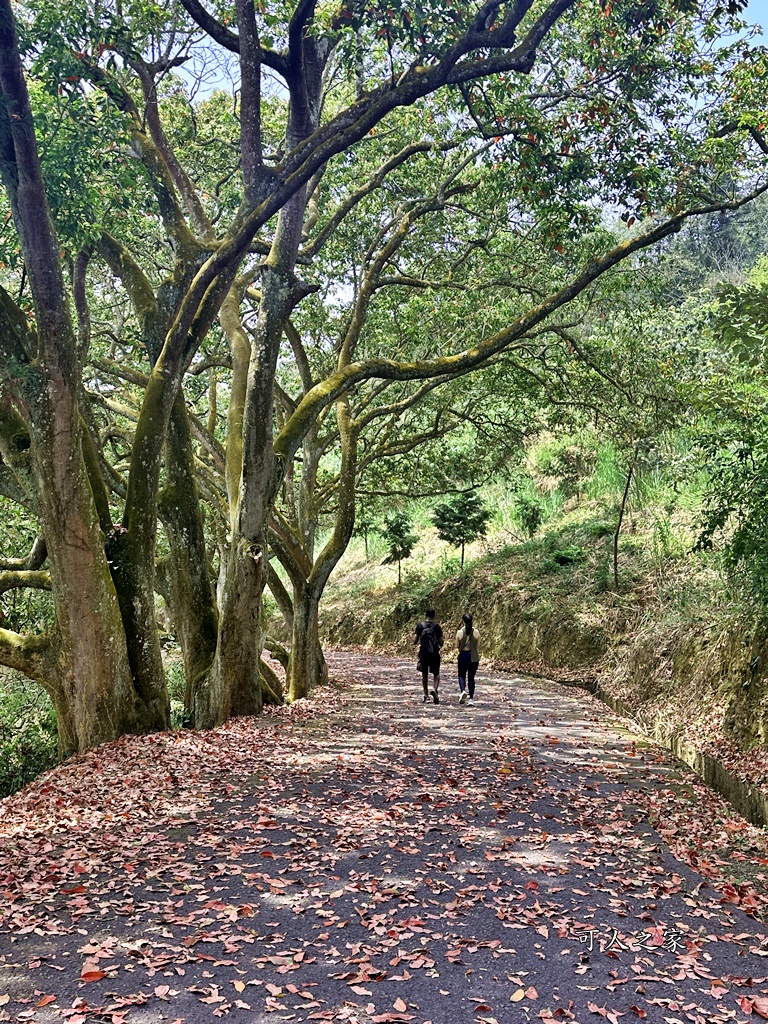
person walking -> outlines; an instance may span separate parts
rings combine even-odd
[[[435,619],[435,612],[434,608],[427,608],[425,614],[425,620],[415,627],[415,639],[414,644],[419,648],[417,668],[422,673],[423,691],[423,703],[428,702],[430,693],[435,704],[439,704],[439,691],[441,658],[440,651],[444,639],[442,627]],[[429,675],[431,671],[433,678],[433,686],[429,689]]]
[[[458,671],[460,694],[458,703],[474,705],[475,677],[479,662],[479,633],[473,625],[473,620],[471,614],[465,613],[462,617],[463,626],[457,631],[456,638],[458,653]]]

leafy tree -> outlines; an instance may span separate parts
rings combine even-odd
[[[706,377],[688,384],[701,418],[693,437],[707,469],[708,481],[702,512],[702,528],[698,543],[700,549],[711,549],[723,543],[726,568],[763,615],[768,611],[768,538],[765,527],[768,515],[768,276],[764,259],[758,263],[749,281],[738,288],[728,284],[719,289],[717,300],[710,307],[710,323],[715,343],[708,353]]]
[[[582,7],[571,0],[491,4],[445,14],[444,5],[318,8],[312,0],[266,9],[235,0],[236,31],[196,0],[156,5],[40,1],[24,7],[0,0],[0,162],[9,215],[0,306],[0,457],[44,541],[53,614],[51,628],[36,635],[0,629],[0,661],[44,682],[56,707],[62,754],[131,732],[164,728],[170,721],[155,603],[156,589],[166,592],[184,655],[191,721],[205,726],[260,709],[261,596],[268,574],[268,533],[284,476],[320,418],[364,381],[427,382],[457,378],[509,352],[531,359],[537,340],[600,276],[678,231],[690,216],[739,207],[762,190],[764,79],[742,40],[719,46],[718,29],[735,23],[717,3]],[[202,119],[172,77],[174,69],[210,52],[211,40],[240,64],[236,114],[214,97]],[[301,344],[291,347],[290,319],[322,289],[330,318],[348,293],[357,305],[339,350],[325,351],[304,377]],[[369,212],[364,276],[321,258],[329,239],[358,231],[356,210]],[[190,408],[201,401],[209,353],[228,375],[225,444],[211,384],[211,430],[204,431]],[[273,408],[286,338],[296,365],[297,386],[277,419]],[[216,509],[218,588],[214,588],[200,492]],[[623,209],[629,232],[613,234],[601,223],[600,201]],[[404,288],[420,294],[421,317],[397,323]],[[135,389],[136,408],[125,407],[102,386],[107,379]],[[378,349],[359,346],[368,308],[377,320]],[[106,293],[118,283],[120,299],[121,324],[110,323]],[[490,316],[483,321],[473,297],[487,279]],[[6,577],[2,586],[25,588],[41,577]],[[433,214],[431,235],[413,234],[414,223]],[[59,174],[44,173],[49,154],[56,153]],[[494,211],[504,231],[486,235]],[[265,84],[273,74],[282,82],[277,94]],[[223,475],[226,499],[221,503],[216,473]],[[100,349],[102,326],[115,336]]]
[[[406,512],[396,512],[385,518],[382,534],[389,547],[389,553],[383,564],[392,563],[396,561],[398,566],[398,585],[401,585],[401,561],[409,557],[418,540],[418,536],[411,532],[412,521]]]
[[[482,502],[476,492],[471,491],[465,494],[459,494],[436,506],[432,514],[432,520],[437,529],[439,538],[452,545],[461,547],[461,567],[464,565],[465,544],[485,536],[491,512]]]

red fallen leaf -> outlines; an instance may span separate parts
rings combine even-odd
[[[492,1007],[486,1003],[482,1002],[475,1006],[473,1012],[478,1013],[483,1012],[483,1013],[492,1011]]]
[[[647,1017],[647,1012],[643,1009],[635,1005],[630,1006],[630,1010],[634,1013],[640,1018],[643,1019]]]
[[[741,899],[739,894],[733,886],[727,883],[723,888],[723,895],[719,902],[724,903],[739,904]]]
[[[43,1007],[57,1000],[57,996],[53,995],[43,995],[34,1006],[39,1007]]]
[[[539,884],[536,880],[532,880],[525,884],[525,889],[535,891],[539,890]]]
[[[529,986],[525,991],[526,998],[533,1000],[538,999],[538,993],[535,987]]]
[[[81,974],[81,980],[85,982],[94,982],[102,979],[106,976],[104,971],[98,970],[90,970]]]
[[[400,1012],[404,1012],[407,1010],[407,1006],[405,1002],[399,997],[398,997],[393,1004],[394,1008]]]
[[[84,893],[87,891],[86,887],[82,885],[79,885],[74,887],[61,890],[62,894],[79,894]]]
[[[751,998],[746,996],[740,996],[735,998],[740,1007],[745,1013],[750,1013],[751,1015],[752,1010],[753,1002]]]
[[[79,874],[85,873],[88,870],[85,866],[78,862],[73,865],[74,871]]]

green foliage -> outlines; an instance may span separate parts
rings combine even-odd
[[[562,548],[554,548],[549,554],[549,558],[554,569],[577,565],[587,560],[587,553],[585,549],[572,544]]]
[[[381,532],[390,550],[384,564],[397,562],[399,566],[400,561],[409,557],[418,540],[418,536],[411,532],[412,521],[409,515],[404,512],[395,512],[385,518]]]
[[[48,697],[38,685],[13,673],[4,673],[0,678],[0,798],[11,794],[24,786],[42,772],[56,764],[57,750],[56,716]]]
[[[432,520],[438,532],[440,539],[452,545],[461,547],[463,564],[464,545],[486,535],[491,512],[484,504],[475,491],[464,494],[456,495],[435,507],[432,516]]]
[[[171,728],[181,728],[186,724],[184,702],[186,682],[180,648],[166,644],[164,650],[164,662],[171,713]]]
[[[702,514],[702,528],[698,543],[701,549],[711,549],[721,542],[724,546],[724,561],[730,573],[761,606],[764,613],[768,611],[768,533],[765,527],[768,517],[768,405],[764,404],[762,415],[748,418],[732,418],[727,422],[721,421],[702,436],[700,443],[709,467],[709,485]]]
[[[533,538],[544,519],[545,513],[543,504],[539,498],[526,495],[521,495],[515,500],[514,513],[516,521],[529,539]]]
[[[711,314],[713,345],[705,375],[694,395],[700,414],[699,428],[691,436],[702,457],[708,473],[697,546],[704,551],[722,549],[724,565],[733,582],[758,605],[762,615],[768,614],[768,533],[764,527],[768,519],[768,291],[760,262],[751,280],[741,286],[725,285],[720,289]]]
[[[532,466],[539,475],[550,477],[555,477],[566,493],[572,493],[582,478],[591,472],[597,460],[596,439],[594,435],[572,436],[567,434],[559,437],[550,437],[534,447],[531,457]]]

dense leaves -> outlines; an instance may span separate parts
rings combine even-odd
[[[439,504],[433,509],[432,520],[438,532],[440,539],[461,548],[461,563],[463,567],[465,545],[485,535],[491,514],[476,491],[459,494],[445,502]],[[461,480],[463,476],[463,465],[460,460],[455,467],[457,477]]]

